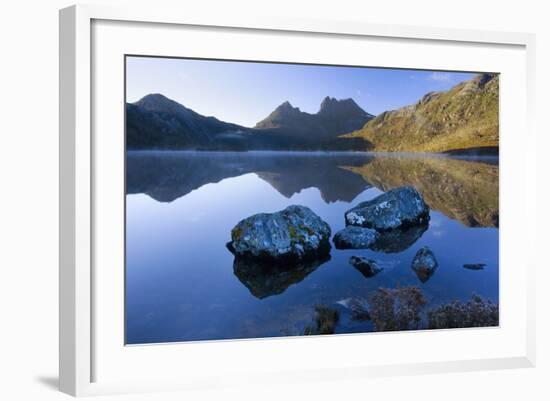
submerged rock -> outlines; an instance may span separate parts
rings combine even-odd
[[[353,256],[349,258],[349,263],[353,266],[367,278],[373,277],[374,276],[383,270],[383,268],[379,267],[376,261],[363,257],[357,256]]]
[[[285,263],[273,263],[268,261],[258,260],[236,256],[233,262],[233,273],[246,288],[257,298],[262,299],[285,292],[288,287],[303,280],[320,266],[330,260],[330,255],[325,255],[324,257],[312,260],[295,262],[291,264]]]
[[[358,321],[365,321],[372,320],[368,311],[368,302],[361,298],[353,298],[349,300],[348,306],[351,311],[351,319]]]
[[[240,221],[231,231],[231,240],[227,245],[228,249],[237,256],[250,258],[276,261],[287,260],[308,260],[317,258],[328,254],[330,250],[329,238],[331,234],[330,226],[307,207],[298,205],[292,205],[279,212],[257,214]]]
[[[438,263],[432,251],[427,247],[423,247],[418,251],[413,259],[412,264],[412,268],[416,273],[421,282],[426,282],[434,273],[438,266]]]
[[[350,316],[351,320],[360,321],[366,321],[371,320],[370,315],[368,311],[368,304],[367,300],[361,297],[351,297],[349,298],[345,298],[336,302],[338,304],[350,311]]]
[[[463,268],[470,270],[483,270],[486,265],[487,264],[481,263],[476,263],[474,264],[465,264],[464,263]]]
[[[334,236],[333,241],[337,249],[366,249],[371,247],[379,237],[379,233],[372,229],[364,227],[353,226],[349,226],[339,231]]]
[[[345,217],[346,225],[357,226],[372,228],[378,231],[384,231],[409,227],[415,225],[426,223],[429,219],[429,208],[424,201],[421,195],[415,188],[407,186],[393,189],[371,200],[359,204],[345,213]]]
[[[320,305],[315,306],[314,325],[307,326],[304,331],[304,335],[313,335],[334,334],[336,326],[338,322],[339,318],[339,314],[338,310],[326,306]]]

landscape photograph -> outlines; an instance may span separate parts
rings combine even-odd
[[[489,72],[438,71],[356,66],[138,56],[125,56],[125,343],[129,345],[197,341],[499,327],[499,74]]]

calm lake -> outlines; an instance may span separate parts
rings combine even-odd
[[[254,152],[242,153],[129,151],[127,155],[126,236],[126,344],[134,344],[301,335],[311,322],[315,305],[329,305],[341,313],[335,333],[373,332],[372,322],[352,320],[345,301],[351,298],[364,298],[379,288],[393,288],[416,285],[425,293],[428,308],[455,300],[467,301],[473,293],[497,303],[499,294],[499,236],[498,157],[454,158],[443,156],[409,155],[376,155],[364,153],[330,153]],[[234,256],[226,247],[232,228],[241,220],[256,213],[279,211],[292,204],[306,205],[330,225],[333,234],[345,227],[344,212],[360,202],[370,199],[390,189],[410,184],[420,192],[431,209],[428,229],[412,233],[406,240],[375,252],[370,250],[337,250],[333,245],[329,260],[298,271],[284,274],[250,273],[249,269],[234,263]],[[430,246],[440,265],[431,277],[419,277],[410,267],[415,253],[423,246]],[[384,271],[369,279],[348,263],[352,255],[366,256],[377,261]],[[482,270],[468,270],[463,264],[486,264]]]

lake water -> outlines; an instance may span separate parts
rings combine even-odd
[[[350,153],[294,153],[139,152],[127,152],[126,240],[126,344],[134,344],[301,335],[311,323],[315,305],[327,305],[341,312],[335,333],[369,332],[374,330],[372,322],[353,320],[344,300],[352,298],[365,298],[379,288],[395,288],[413,285],[421,288],[428,302],[425,309],[455,300],[466,301],[475,293],[498,304],[499,251],[498,246],[498,158],[459,158],[419,155],[381,155]],[[283,275],[266,273],[252,274],[234,261],[234,257],[226,247],[232,229],[237,222],[256,213],[278,211],[292,204],[306,205],[331,225],[333,234],[344,227],[344,212],[356,204],[403,185],[412,185],[420,192],[431,209],[429,227],[382,251],[332,249],[329,260]],[[430,246],[440,265],[431,277],[419,277],[410,267],[415,253],[423,246]],[[373,277],[366,278],[348,262],[352,255],[374,258],[384,270]],[[463,264],[484,263],[484,270],[467,270]]]

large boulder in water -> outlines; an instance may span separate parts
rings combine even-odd
[[[227,245],[229,250],[237,256],[262,260],[274,261],[289,260],[299,261],[318,258],[327,255],[330,250],[329,238],[331,234],[330,226],[307,207],[298,205],[292,205],[279,212],[271,213],[262,213],[251,216],[239,222],[231,231],[231,240]]]
[[[412,187],[400,187],[389,191],[371,200],[364,202],[349,210],[345,214],[346,225],[357,226],[372,228],[378,231],[384,231],[424,224],[429,220],[429,208],[418,191]]]

